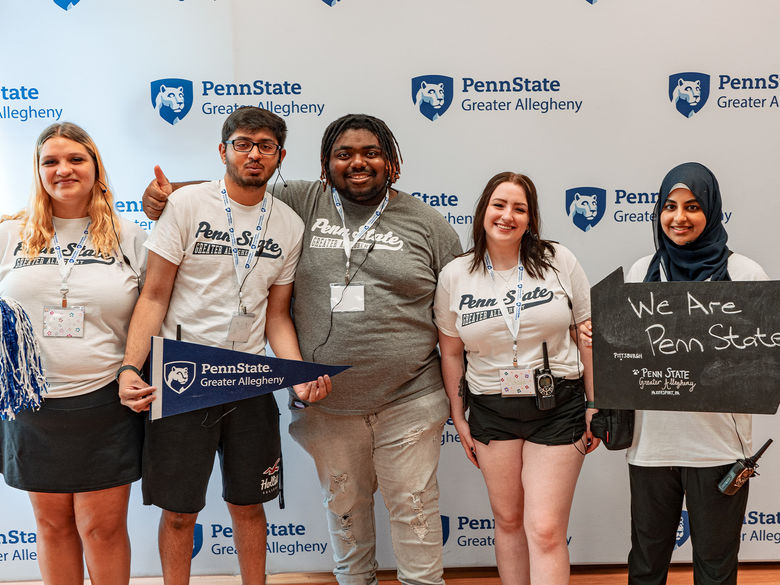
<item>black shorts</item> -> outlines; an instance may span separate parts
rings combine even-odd
[[[100,389],[80,396],[61,398],[45,398],[39,411],[24,410],[12,421],[0,421],[0,469],[8,485],[27,491],[58,493],[73,493],[106,489],[130,483],[140,478],[143,437],[143,416],[120,404],[116,381]]]
[[[281,447],[279,429],[279,412],[272,393],[261,396],[197,410],[147,422],[144,449],[142,490],[144,503],[177,513],[197,513],[204,507],[208,482],[214,465],[215,452],[219,454],[222,476],[224,501],[238,505],[252,505],[272,500],[278,495],[281,478]]]
[[[488,445],[491,440],[506,440],[521,439],[544,445],[560,445],[573,444],[581,438],[586,429],[585,416],[586,409],[584,387],[581,379],[570,380],[556,379],[556,408],[544,411],[537,410],[534,397],[504,398],[497,394],[483,395],[471,394],[470,399],[470,408],[468,421],[473,438]]]

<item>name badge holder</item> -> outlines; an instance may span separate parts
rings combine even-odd
[[[365,287],[363,283],[350,281],[350,262],[352,250],[357,243],[370,229],[379,218],[385,209],[389,201],[389,190],[384,198],[370,218],[355,235],[354,239],[350,240],[349,232],[347,228],[341,200],[336,190],[332,188],[332,196],[336,210],[341,220],[343,228],[342,232],[343,246],[346,258],[344,283],[330,283],[330,306],[332,312],[365,312]]]
[[[224,183],[220,181],[220,190],[226,214],[235,274],[237,283],[239,302],[238,310],[233,314],[229,323],[226,338],[227,342],[246,343],[249,339],[252,327],[255,322],[256,314],[248,311],[243,302],[242,284],[244,279],[251,270],[263,226],[266,210],[266,204],[271,195],[268,193],[264,196],[254,234],[247,256],[246,262],[241,263],[233,219],[232,211]]]
[[[65,260],[55,229],[52,237],[61,280],[60,292],[62,296],[59,305],[47,305],[43,307],[42,332],[44,337],[84,338],[84,325],[86,309],[85,305],[69,306],[67,296],[69,292],[68,281],[77,260],[85,245],[89,232],[90,220],[87,224],[81,237],[69,259]]]
[[[512,365],[498,370],[499,385],[502,398],[531,397],[535,395],[533,371],[527,368],[518,367],[517,348],[517,342],[519,333],[520,313],[522,306],[522,296],[524,269],[518,251],[518,273],[516,289],[516,297],[513,317],[510,316],[506,306],[501,297],[495,293],[495,286],[493,290],[496,301],[505,323],[512,337],[512,343],[513,361]],[[496,284],[494,269],[488,253],[486,251],[485,256],[486,267],[491,279],[492,285]]]

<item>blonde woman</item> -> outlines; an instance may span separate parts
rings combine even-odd
[[[119,403],[115,374],[121,363],[129,320],[138,295],[144,268],[144,232],[133,223],[120,219],[112,209],[112,196],[97,146],[85,131],[71,122],[48,126],[37,139],[34,155],[33,192],[29,208],[0,223],[0,295],[18,300],[28,314],[38,337],[49,389],[40,411],[23,411],[12,421],[0,422],[0,470],[9,486],[28,491],[36,519],[39,568],[46,585],[83,585],[84,559],[93,585],[129,583],[130,549],[126,521],[130,484],[141,476],[140,456],[143,438],[143,419]]]

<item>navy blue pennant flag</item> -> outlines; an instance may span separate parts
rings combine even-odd
[[[156,420],[163,417],[262,395],[325,375],[334,376],[350,367],[281,359],[157,337],[152,337],[151,366],[151,384],[157,388],[156,398],[151,404],[151,419]]]

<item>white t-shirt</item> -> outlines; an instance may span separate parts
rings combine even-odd
[[[136,224],[120,218],[120,241],[122,250],[130,262],[130,267],[120,258],[102,258],[97,255],[89,238],[74,265],[68,281],[69,291],[67,298],[70,306],[85,305],[84,337],[43,337],[43,307],[48,305],[61,306],[61,278],[54,249],[51,245],[31,262],[21,251],[20,221],[7,221],[0,223],[0,296],[16,299],[29,315],[34,330],[40,341],[42,361],[50,388],[47,398],[61,398],[85,394],[103,387],[113,379],[123,357],[129,321],[139,293],[139,282],[143,279],[146,255],[143,244],[147,234]],[[64,258],[68,259],[87,226],[88,218],[72,219],[52,218]]]
[[[164,211],[145,245],[151,251],[178,266],[169,306],[160,334],[168,338],[176,338],[176,324],[181,324],[183,341],[260,354],[264,354],[266,345],[265,328],[268,291],[271,286],[293,283],[296,266],[300,255],[303,230],[303,222],[286,204],[266,193],[266,212],[256,254],[257,260],[243,280],[242,299],[248,313],[254,313],[255,319],[247,343],[227,342],[227,333],[230,322],[239,305],[239,291],[228,230],[228,223],[219,180],[181,188],[172,194]],[[255,231],[262,205],[246,206],[230,201],[242,270]]]
[[[750,414],[712,413],[669,411],[638,411],[636,413],[633,442],[627,453],[628,462],[633,465],[651,467],[674,466],[699,467],[712,467],[733,462],[737,459],[752,455],[752,418]],[[752,281],[769,279],[761,266],[747,257],[734,253],[728,258],[728,270],[732,281]],[[625,282],[642,282],[646,274],[652,255],[639,259],[628,272],[625,278]]]
[[[468,272],[473,255],[469,254],[453,260],[441,271],[434,304],[434,314],[436,325],[444,334],[462,339],[467,352],[468,364],[466,379],[473,394],[499,394],[498,370],[513,365],[512,336],[498,305],[496,293],[506,305],[509,315],[513,318],[518,271],[500,271],[507,283],[498,274],[494,282],[485,271]],[[590,317],[590,288],[586,275],[574,256],[566,247],[556,244],[553,262],[558,271],[547,270],[541,279],[531,278],[526,270],[523,280],[523,299],[518,338],[518,368],[536,369],[543,365],[542,343],[547,341],[550,369],[555,377],[578,378],[583,370],[576,345],[569,334],[569,327],[573,320],[578,323]],[[568,300],[573,304],[570,310]]]

